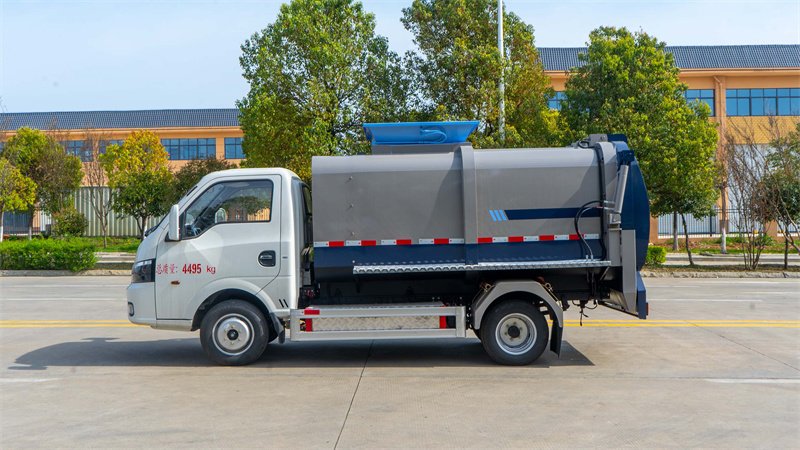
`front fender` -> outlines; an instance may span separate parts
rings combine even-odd
[[[271,314],[277,308],[273,301],[261,287],[245,279],[235,278],[224,278],[212,282],[206,285],[195,294],[184,313],[184,317],[191,320],[195,315],[197,311],[204,302],[213,295],[226,290],[240,290],[248,293],[259,299]]]

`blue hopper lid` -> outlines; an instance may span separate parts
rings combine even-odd
[[[453,122],[417,122],[395,123],[372,123],[363,125],[366,136],[374,145],[430,144],[465,143],[467,138],[479,125],[479,121],[455,121]]]

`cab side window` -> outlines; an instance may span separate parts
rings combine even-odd
[[[186,238],[198,236],[213,226],[226,223],[267,222],[271,219],[273,184],[271,180],[258,180],[256,181],[242,181],[224,182],[213,185],[197,198],[181,215],[181,237]]]

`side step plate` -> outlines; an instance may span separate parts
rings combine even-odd
[[[311,306],[303,310],[290,310],[290,341],[298,341],[424,338],[453,338],[466,336],[466,307],[449,307],[432,304],[395,304],[393,305],[373,305]]]

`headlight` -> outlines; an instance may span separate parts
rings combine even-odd
[[[153,282],[155,273],[155,261],[156,260],[152,259],[136,262],[133,267],[132,272],[131,282],[134,283]]]

